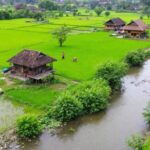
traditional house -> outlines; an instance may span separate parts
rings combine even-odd
[[[124,25],[125,27],[125,23],[122,19],[118,18],[114,18],[109,20],[105,23],[105,30],[116,30],[114,31],[120,30],[120,27],[121,29]]]
[[[147,32],[146,32],[148,28],[148,26],[141,20],[135,20],[137,21],[132,21],[121,29],[125,32],[124,33],[127,37],[134,38],[143,38],[147,37]]]
[[[57,60],[40,52],[32,50],[23,50],[15,56],[8,60],[11,64],[10,70],[9,73],[10,76],[19,79],[24,80],[24,81],[29,79],[38,80],[42,80],[42,79],[51,75],[53,75],[54,70],[53,69],[53,62]]]

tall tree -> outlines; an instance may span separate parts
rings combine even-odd
[[[101,7],[96,7],[94,10],[98,17],[99,16],[100,16],[104,9]]]
[[[70,29],[66,26],[65,25],[63,26],[62,27],[57,29],[52,32],[52,34],[54,37],[54,38],[58,39],[59,45],[61,48],[63,45],[63,44],[67,39],[68,34],[70,31]]]

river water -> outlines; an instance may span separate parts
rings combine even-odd
[[[144,108],[147,104],[150,99],[150,60],[148,60],[141,69],[132,69],[126,77],[124,77],[123,89],[122,93],[121,93],[114,97],[107,111],[98,113],[93,115],[81,117],[76,120],[71,122],[63,128],[59,129],[57,134],[53,135],[46,132],[40,136],[38,140],[26,143],[21,150],[129,150],[128,145],[127,147],[126,141],[130,136],[136,133],[143,133],[147,130],[147,126],[144,120],[142,113]]]
[[[18,117],[23,114],[23,108],[19,107],[16,106],[9,101],[6,100],[6,98],[5,100],[3,96],[0,96],[0,132],[4,130],[8,130],[7,129],[12,127]]]

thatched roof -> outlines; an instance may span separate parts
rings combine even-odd
[[[122,19],[118,18],[113,18],[109,20],[104,24],[107,25],[114,25],[121,26],[125,25],[125,23]]]
[[[34,68],[50,63],[54,61],[55,61],[57,60],[53,58],[48,56],[47,55],[37,51],[33,50],[28,50],[26,49],[22,51],[15,56],[8,60],[10,62],[14,64],[15,64],[28,67],[30,68]]]
[[[136,21],[132,21],[127,25],[123,27],[123,30],[127,30],[138,31],[144,31],[148,29],[148,25],[147,25],[141,20],[134,20]]]

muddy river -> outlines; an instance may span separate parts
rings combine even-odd
[[[89,116],[85,116],[71,122],[66,126],[59,130],[57,134],[53,135],[47,132],[41,135],[39,139],[33,142],[29,142],[24,145],[20,150],[129,150],[128,145],[127,147],[126,141],[130,136],[136,133],[143,133],[147,130],[147,126],[145,122],[142,114],[144,107],[146,107],[147,103],[150,99],[150,60],[148,60],[141,69],[133,69],[129,73],[123,80],[124,80],[122,93],[119,94],[114,97],[107,111],[96,114]]]

